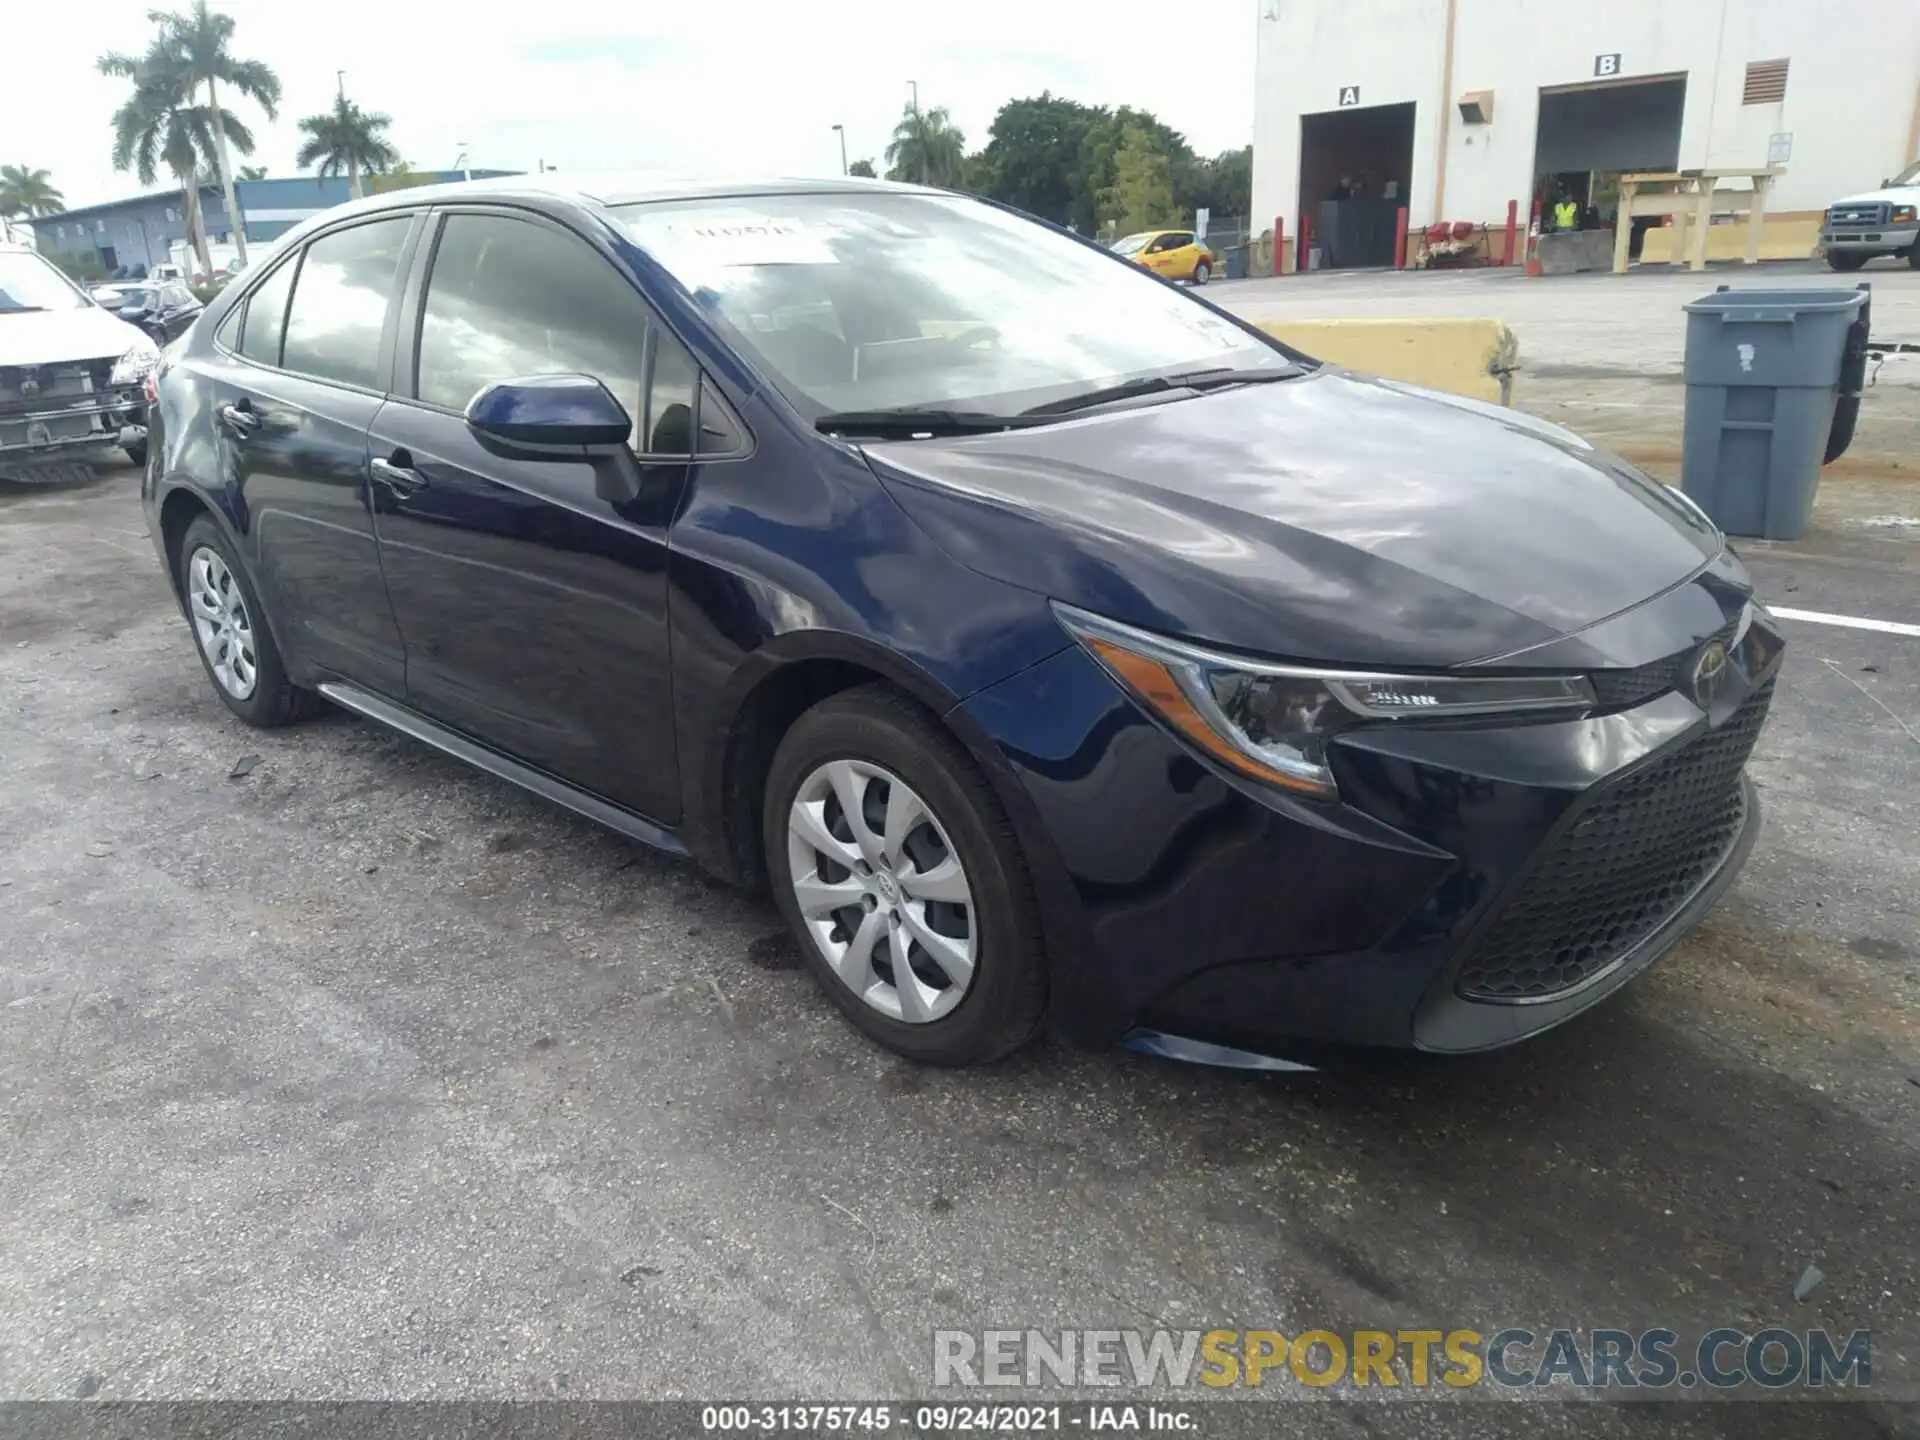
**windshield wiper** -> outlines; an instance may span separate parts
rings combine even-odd
[[[815,429],[829,433],[863,433],[898,436],[990,433],[1044,423],[1040,417],[945,409],[898,408],[823,413],[814,420]]]
[[[1203,391],[1241,384],[1264,383],[1297,377],[1300,372],[1295,368],[1254,371],[1228,366],[1149,376],[1094,389],[1072,396],[1033,407],[1021,413],[1027,417],[1056,416],[1106,404],[1173,390]]]

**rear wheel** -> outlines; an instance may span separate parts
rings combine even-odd
[[[1209,261],[1204,259],[1196,263],[1192,276],[1192,283],[1196,286],[1205,285],[1210,277],[1211,269]]]
[[[817,979],[837,1006],[868,1036],[909,1059],[962,1066],[1001,1058],[1033,1037],[1042,1021],[1045,999],[1044,964],[1036,904],[1020,848],[989,784],[953,739],[912,702],[883,686],[867,686],[832,697],[799,718],[782,742],[769,775],[762,821],[766,862],[774,894]]]
[[[313,713],[320,707],[318,695],[294,685],[288,678],[260,602],[232,548],[212,519],[203,514],[187,526],[177,558],[182,593],[202,663],[220,698],[235,715],[252,725],[264,728],[280,727]]]
[[[1863,254],[1855,252],[1829,251],[1826,258],[1831,269],[1838,272],[1852,272],[1861,269],[1869,257]]]

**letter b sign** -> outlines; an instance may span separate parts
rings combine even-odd
[[[1619,75],[1621,71],[1621,54],[1617,52],[1609,54],[1600,54],[1595,57],[1593,74],[1597,78],[1609,78]]]

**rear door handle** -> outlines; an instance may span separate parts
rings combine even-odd
[[[391,459],[374,458],[369,464],[372,478],[403,499],[428,487],[428,482],[425,476],[411,466],[410,457],[405,450],[396,450]]]
[[[237,436],[247,436],[260,428],[261,418],[245,400],[221,405],[216,412],[220,422]]]

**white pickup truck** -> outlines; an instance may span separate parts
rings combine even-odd
[[[1842,199],[1829,206],[1823,219],[1820,239],[1830,267],[1837,271],[1855,271],[1877,255],[1903,256],[1913,269],[1920,269],[1920,161],[1883,183],[1883,188]]]

